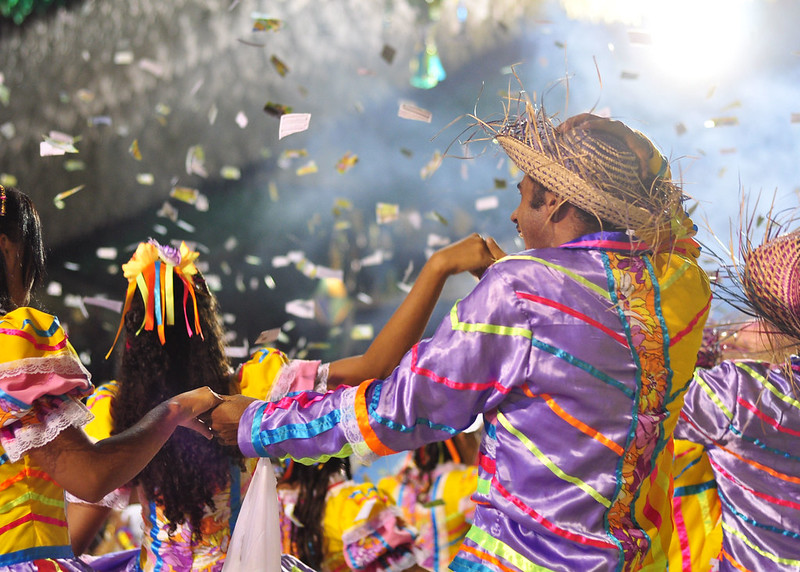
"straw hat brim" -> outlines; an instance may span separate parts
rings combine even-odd
[[[605,192],[590,184],[558,162],[558,159],[537,151],[515,137],[508,135],[497,135],[495,138],[516,166],[548,190],[575,206],[596,216],[600,219],[621,228],[635,228],[645,226],[653,222],[653,214],[644,208],[632,205]]]

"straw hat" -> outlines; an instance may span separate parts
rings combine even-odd
[[[747,247],[743,248],[744,270],[741,277],[741,284],[749,306],[759,317],[777,327],[781,333],[800,341],[800,230],[767,240],[764,244],[753,249]]]
[[[525,114],[505,120],[496,130],[494,137],[518,168],[552,192],[577,207],[618,228],[634,230],[642,239],[642,231],[650,235],[683,212],[682,203],[684,196],[680,188],[670,181],[670,172],[667,160],[645,136],[620,122],[586,113],[569,118],[558,126],[554,125],[541,108],[537,112],[529,102]]]

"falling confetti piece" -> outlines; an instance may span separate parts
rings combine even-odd
[[[503,189],[507,188],[507,180],[503,179],[494,178],[494,188],[497,189]]]
[[[104,260],[114,260],[117,258],[118,252],[115,247],[99,247],[96,251],[97,258]]]
[[[274,67],[281,77],[285,77],[289,70],[288,66],[283,62],[276,56],[272,54],[270,61]]]
[[[432,119],[432,112],[409,103],[403,102],[399,104],[398,117],[422,122],[431,123]]]
[[[424,180],[428,179],[439,167],[441,165],[442,157],[440,151],[435,151],[430,161],[421,169],[420,174],[421,178]]]
[[[385,43],[381,51],[381,57],[387,64],[392,65],[393,61],[396,54],[396,50],[392,47]]]
[[[264,111],[268,114],[276,117],[280,117],[283,115],[291,113],[293,109],[292,107],[277,103],[273,102],[267,102],[264,107]]]
[[[138,139],[134,139],[129,148],[129,153],[138,161],[142,161],[142,156],[139,148]]]
[[[438,222],[446,226],[449,224],[448,220],[442,215],[436,211],[429,211],[425,216],[431,220]]]
[[[644,31],[632,30],[628,30],[628,38],[630,43],[636,45],[648,45],[652,44],[652,37],[650,33]]]
[[[195,204],[200,194],[197,189],[180,186],[176,186],[171,189],[170,196],[188,204]]]
[[[285,304],[285,311],[289,314],[300,318],[313,319],[315,314],[315,304],[313,300],[298,300],[300,299],[290,301]]]
[[[254,13],[250,15],[253,19],[253,26],[252,31],[256,32],[277,31],[281,29],[282,25],[282,21],[276,18],[272,18],[262,14]]]
[[[139,173],[136,177],[136,181],[141,185],[149,186],[154,184],[154,176],[150,173]]]
[[[395,204],[378,202],[376,205],[376,219],[378,224],[386,224],[394,221],[399,218],[399,205]]]
[[[86,166],[84,162],[79,160],[65,160],[63,165],[65,170],[69,172],[73,172],[85,170]]]
[[[178,219],[178,212],[176,208],[170,203],[165,201],[162,206],[157,212],[157,216],[170,219],[172,222],[176,222]]]
[[[0,173],[0,185],[7,187],[13,187],[18,185],[18,181],[17,177],[11,174],[5,173]]]
[[[374,338],[374,330],[372,324],[356,324],[351,331],[351,339],[356,340],[370,340]]]
[[[791,123],[800,123],[800,113],[796,113],[795,112],[791,113]]]
[[[279,140],[289,135],[307,130],[310,123],[311,114],[307,113],[292,113],[290,114],[285,114],[280,117],[279,136]]]
[[[134,62],[134,53],[131,51],[120,51],[114,53],[114,64],[119,65],[128,65]]]
[[[340,216],[343,211],[348,211],[352,210],[353,206],[352,202],[350,200],[342,198],[337,198],[334,203],[332,210],[332,214],[336,216]]]
[[[53,200],[54,204],[58,209],[62,209],[66,206],[63,200],[75,194],[85,188],[85,185],[80,185],[71,189],[60,193],[55,196]]]
[[[270,181],[268,185],[268,190],[271,202],[278,202],[279,198],[279,192],[276,183]]]
[[[247,127],[249,121],[246,115],[243,111],[238,111],[237,115],[235,120],[238,126],[243,129]]]
[[[637,72],[623,71],[622,71],[620,75],[620,78],[624,80],[634,80],[638,79],[639,75]]]
[[[713,128],[727,126],[735,126],[739,124],[738,118],[735,116],[727,116],[723,117],[713,118],[704,122],[704,126],[707,128]]]
[[[278,340],[280,332],[280,328],[273,328],[275,329],[266,330],[261,332],[254,343],[257,346],[270,344]]]
[[[349,151],[347,151],[344,156],[340,158],[336,166],[337,171],[341,174],[345,173],[353,167],[358,161],[358,156]]]
[[[499,204],[499,200],[497,196],[489,196],[480,198],[475,201],[475,207],[476,211],[483,211],[490,210],[498,208]]]
[[[199,145],[194,145],[189,148],[187,152],[185,164],[187,174],[196,174],[204,178],[208,176],[204,165],[205,159],[205,155],[203,147]]]
[[[318,172],[318,168],[315,162],[312,160],[307,163],[296,170],[296,176],[302,176]]]
[[[220,175],[223,179],[230,180],[237,180],[241,179],[241,171],[238,167],[232,166],[223,166],[220,171]]]

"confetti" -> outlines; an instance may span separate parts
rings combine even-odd
[[[114,64],[119,65],[128,65],[134,62],[134,52],[125,50],[127,51],[123,51],[115,52],[114,57]]]
[[[713,128],[727,126],[734,126],[739,124],[738,118],[734,116],[728,116],[722,117],[713,118],[704,122],[704,126],[707,128]]]
[[[138,161],[142,161],[142,156],[139,147],[138,143],[138,139],[134,139],[129,148],[129,153]]]
[[[65,160],[63,165],[65,170],[68,172],[73,172],[85,170],[86,166],[84,162],[79,160]]]
[[[365,267],[376,266],[382,264],[384,260],[384,253],[382,250],[378,250],[372,254],[365,257],[360,260],[361,265]]]
[[[197,189],[180,186],[176,186],[171,189],[170,194],[171,197],[186,203],[194,205],[200,195],[199,191]]]
[[[0,125],[0,133],[7,139],[12,139],[16,134],[16,129],[14,123],[9,121]]]
[[[220,171],[220,175],[223,179],[230,180],[241,180],[241,171],[238,167],[232,166],[223,166]]]
[[[340,216],[344,211],[348,211],[352,210],[353,206],[352,202],[350,200],[343,198],[337,198],[334,203],[332,210],[332,214],[336,216]]]
[[[189,148],[187,152],[185,164],[187,174],[195,174],[204,178],[208,176],[204,165],[205,159],[205,155],[203,147],[199,145],[194,145]]]
[[[139,68],[151,74],[156,77],[160,78],[165,75],[165,71],[163,65],[149,59],[145,58],[140,60],[138,64]]]
[[[0,173],[0,185],[7,187],[12,187],[17,186],[18,182],[17,177],[11,174],[5,173]]]
[[[279,140],[289,135],[307,130],[310,123],[311,114],[307,113],[292,113],[290,114],[285,114],[280,117],[279,136]]]
[[[154,176],[150,173],[140,173],[136,175],[136,181],[141,185],[149,186],[154,184]]]
[[[483,211],[490,210],[498,208],[499,204],[499,200],[497,196],[489,196],[480,198],[475,201],[475,207],[476,211]]]
[[[270,61],[274,67],[281,77],[285,77],[289,70],[288,66],[283,62],[276,56],[272,54]]]
[[[272,328],[274,329],[266,330],[262,331],[257,338],[253,344],[257,346],[270,344],[278,340],[280,332],[280,328]]]
[[[299,299],[290,301],[285,304],[285,311],[289,314],[300,318],[313,319],[315,314],[315,304],[313,300],[302,300]]]
[[[358,156],[349,151],[347,151],[344,156],[340,158],[336,166],[337,171],[341,174],[345,173],[353,167],[358,161]]]
[[[387,64],[392,65],[393,61],[396,54],[396,50],[392,47],[385,43],[381,51],[381,57]]]
[[[372,324],[356,324],[351,331],[351,339],[356,340],[370,340],[374,338],[374,330]]]
[[[58,194],[54,197],[53,201],[56,208],[61,209],[65,208],[64,198],[65,199],[75,194],[85,188],[85,185],[80,185],[78,186]]]
[[[165,201],[161,207],[156,213],[158,217],[167,218],[174,222],[178,221],[178,211],[172,204],[167,201]]]
[[[429,111],[406,102],[401,102],[398,111],[398,117],[422,122],[431,123],[432,119],[432,112]]]
[[[652,44],[652,38],[649,32],[634,30],[628,30],[628,38],[630,43],[636,45],[648,45]]]
[[[117,300],[113,300],[99,296],[93,296],[91,297],[83,297],[82,301],[84,305],[94,306],[110,310],[115,313],[121,313],[123,306],[123,302]]]
[[[800,123],[800,113],[793,112],[792,114],[791,112],[791,123]]]
[[[431,159],[420,171],[420,177],[424,180],[428,179],[439,167],[441,165],[442,157],[440,151],[435,151]]]
[[[272,18],[263,14],[255,13],[251,14],[253,20],[253,26],[252,31],[254,32],[277,31],[281,29],[282,25],[282,21],[276,18]]]
[[[624,80],[634,80],[638,79],[639,75],[637,72],[632,72],[623,70],[620,75],[620,78]]]
[[[238,111],[237,115],[235,120],[238,126],[243,129],[247,127],[249,121],[246,115],[243,111]]]
[[[315,162],[312,160],[307,163],[296,170],[296,176],[303,176],[314,173],[318,172],[318,168]]]
[[[273,202],[278,202],[279,198],[279,192],[276,183],[270,181],[268,185],[268,189],[270,200]]]
[[[282,104],[268,101],[264,106],[264,111],[268,114],[276,117],[280,117],[283,115],[288,114],[292,112],[293,108]]]
[[[378,224],[386,224],[394,221],[399,218],[399,205],[395,204],[378,202],[376,205],[376,219]]]
[[[40,156],[59,156],[68,153],[78,153],[78,149],[73,145],[81,138],[72,136],[56,131],[52,131],[47,135],[43,136],[44,141],[40,142]]]
[[[447,219],[442,215],[436,211],[429,211],[425,216],[429,219],[440,223],[446,226],[449,224]]]

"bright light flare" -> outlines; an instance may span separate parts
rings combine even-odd
[[[736,68],[744,55],[748,36],[748,25],[752,20],[750,12],[753,4],[750,0],[673,0],[665,2],[646,1],[642,3],[644,29],[650,32],[652,40],[651,47],[654,63],[662,73],[681,81],[716,80],[723,78]]]

